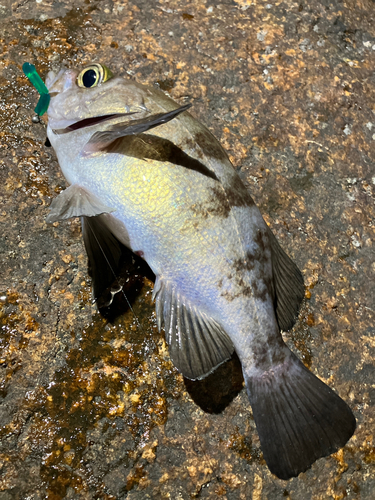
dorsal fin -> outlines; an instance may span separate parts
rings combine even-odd
[[[266,224],[271,250],[273,275],[274,291],[275,310],[278,323],[280,329],[287,331],[291,329],[295,323],[300,306],[305,294],[303,276],[295,263],[290,258],[281,247],[272,231]],[[240,174],[241,180],[250,195],[250,186],[248,181]]]

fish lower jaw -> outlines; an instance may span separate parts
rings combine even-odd
[[[70,126],[76,122],[76,120],[72,119],[66,119],[51,115],[50,109],[49,111],[48,109],[48,129],[46,130],[50,130],[50,134],[57,135],[52,131],[65,128]]]

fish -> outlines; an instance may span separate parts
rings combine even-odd
[[[94,298],[98,298],[108,287],[119,269],[122,247],[143,258],[156,276],[153,295],[159,331],[164,328],[170,356],[178,371],[190,380],[202,380],[236,353],[239,359],[264,458],[270,471],[279,478],[287,480],[305,471],[318,459],[331,454],[344,446],[356,430],[356,420],[347,403],[310,371],[284,343],[281,332],[293,328],[304,294],[304,284],[301,272],[279,244],[222,147],[207,128],[189,113],[190,104],[180,106],[160,90],[113,74],[106,66],[96,63],[81,69],[65,69],[47,74],[46,83],[51,99],[48,109],[47,135],[69,186],[52,201],[47,222],[63,221],[73,217],[81,217],[83,238],[91,268]],[[107,306],[122,287],[118,285],[107,294]]]

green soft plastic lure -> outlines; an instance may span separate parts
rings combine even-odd
[[[42,116],[47,110],[50,102],[50,95],[48,90],[41,78],[38,74],[34,65],[28,62],[24,63],[22,68],[24,73],[29,80],[36,89],[40,95],[40,97],[36,107],[34,111],[38,116]]]

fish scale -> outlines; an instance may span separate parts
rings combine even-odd
[[[356,424],[351,410],[339,396],[309,371],[284,343],[279,330],[293,327],[304,292],[302,274],[281,248],[231,164],[224,150],[208,130],[188,113],[186,105],[181,107],[160,91],[120,78],[111,78],[112,74],[96,63],[79,72],[70,70],[48,75],[46,84],[52,97],[48,112],[48,137],[55,150],[64,175],[71,185],[52,202],[48,222],[80,216],[83,222],[83,236],[91,267],[95,297],[107,296],[107,306],[122,287],[111,288],[113,273],[118,274],[124,246],[144,258],[156,275],[153,296],[159,328],[164,327],[171,358],[178,370],[189,379],[203,379],[236,352],[241,362],[246,387],[267,465],[274,474],[283,479],[294,477],[309,468],[314,461],[341,448],[353,434]],[[93,80],[96,69],[98,75],[106,75]],[[88,70],[91,78],[84,78]]]

